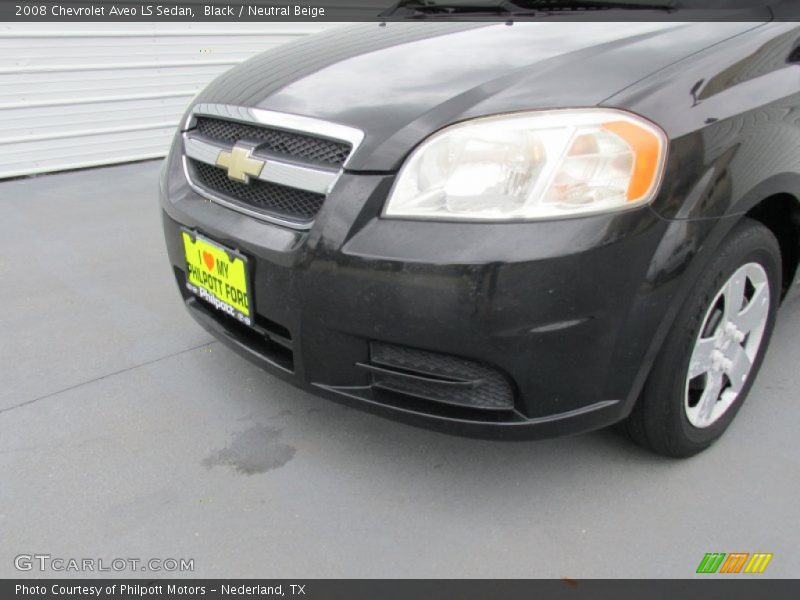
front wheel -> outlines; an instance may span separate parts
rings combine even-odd
[[[723,434],[744,402],[762,362],[774,325],[781,286],[781,257],[778,242],[767,227],[751,219],[743,219],[724,240],[717,254],[702,274],[678,316],[653,368],[639,401],[624,426],[633,439],[658,453],[675,457],[687,457],[704,450]]]

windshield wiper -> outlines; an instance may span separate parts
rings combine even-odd
[[[542,12],[555,12],[579,10],[611,10],[615,9],[626,10],[674,11],[680,8],[677,2],[668,0],[660,2],[649,3],[645,1],[603,0],[515,0],[518,5],[525,8],[534,8]]]
[[[398,16],[423,18],[427,16],[458,16],[481,15],[520,16],[561,12],[621,9],[626,10],[650,10],[671,12],[679,8],[676,2],[669,0],[650,4],[645,1],[607,0],[402,0],[380,16]]]
[[[383,16],[392,16],[423,17],[429,15],[450,16],[483,14],[500,15],[516,15],[521,9],[518,5],[509,0],[402,0],[397,4],[380,15]]]

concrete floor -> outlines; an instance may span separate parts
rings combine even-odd
[[[156,199],[158,164],[154,162],[0,183],[0,577],[18,576],[12,557],[29,552],[68,558],[194,558],[196,577],[691,577],[705,552],[774,552],[765,576],[790,577],[800,574],[800,453],[797,433],[800,428],[800,301],[784,306],[769,356],[750,399],[723,440],[703,455],[684,462],[655,457],[608,431],[544,442],[500,443],[456,438],[395,423],[310,396],[262,372],[217,343],[185,314],[166,260]]]

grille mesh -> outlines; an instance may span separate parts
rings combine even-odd
[[[194,181],[205,189],[273,215],[301,222],[310,221],[317,215],[325,199],[324,195],[288,187],[265,181],[253,179],[247,185],[230,179],[225,170],[193,159],[189,159]]]
[[[352,149],[349,144],[292,132],[209,117],[196,117],[196,131],[203,138],[232,145],[241,140],[256,141],[261,149],[291,158],[338,166],[342,166]]]
[[[412,374],[432,375],[455,380],[479,382],[473,387],[458,387],[406,377],[402,373],[394,374],[373,374],[373,381],[376,385],[421,398],[472,408],[487,409],[512,409],[514,400],[513,389],[503,374],[486,365],[467,359],[390,344],[374,342],[370,345],[371,353],[371,360],[374,364],[401,369]]]

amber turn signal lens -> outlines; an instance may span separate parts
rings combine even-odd
[[[662,140],[654,133],[629,121],[616,121],[603,124],[603,127],[621,138],[632,147],[634,155],[634,164],[632,176],[627,191],[627,201],[635,202],[648,195],[657,183],[662,154],[664,150]]]

